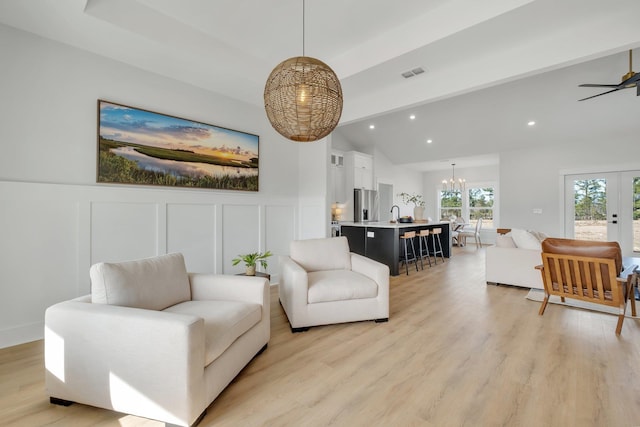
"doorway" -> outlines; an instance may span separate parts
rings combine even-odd
[[[393,184],[382,183],[378,182],[379,208],[379,221],[385,222],[389,222],[392,218],[390,210],[393,205]]]
[[[565,228],[567,237],[584,240],[601,241],[619,241],[624,256],[640,256],[640,171],[615,172],[571,175],[565,175]]]

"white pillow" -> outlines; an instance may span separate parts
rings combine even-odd
[[[546,233],[532,230],[528,230],[530,234],[531,233],[533,235],[541,242],[549,236]]]
[[[139,260],[117,263],[102,263],[94,264],[90,269],[92,303],[107,304],[155,310],[162,310],[168,307],[191,299],[190,285],[183,256],[180,252]]]
[[[510,233],[513,240],[518,248],[524,249],[541,250],[541,244],[537,237],[531,233],[525,230],[517,229],[512,229]]]
[[[290,257],[306,271],[309,272],[329,270],[351,270],[351,259],[350,250],[347,238],[344,235],[339,237],[299,240],[295,240],[290,243]]]
[[[511,248],[517,248],[517,247],[511,235],[497,235],[496,238],[496,247]]]

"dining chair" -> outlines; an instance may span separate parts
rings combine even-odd
[[[476,243],[477,247],[482,247],[482,241],[481,243],[480,233],[482,225],[482,218],[478,218],[474,229],[463,229],[458,232],[458,238],[459,242],[463,242],[466,247],[466,238],[470,237],[474,238]]]

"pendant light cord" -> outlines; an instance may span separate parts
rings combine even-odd
[[[305,0],[303,0],[302,15],[302,41],[302,55],[304,58],[305,54]]]

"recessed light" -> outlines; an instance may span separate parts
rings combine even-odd
[[[428,139],[426,140],[427,144],[431,144],[433,141],[430,139]]]
[[[526,124],[528,124],[528,126],[533,126],[537,123],[534,121],[530,121]]]
[[[375,125],[371,124],[370,126],[369,124],[369,129],[375,129]]]
[[[410,119],[413,120],[417,117],[416,116],[412,114],[412,115],[409,116]]]

